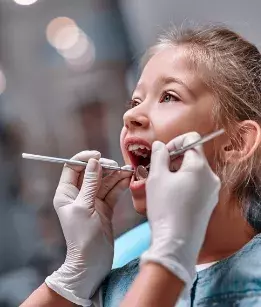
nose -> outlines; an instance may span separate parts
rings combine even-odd
[[[123,115],[124,126],[129,129],[140,128],[144,128],[148,127],[150,122],[148,117],[144,114],[138,111],[138,107],[136,107],[134,108],[129,110]]]

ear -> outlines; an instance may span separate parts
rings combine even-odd
[[[261,143],[261,129],[260,125],[256,122],[252,120],[246,120],[239,123],[236,128],[233,138],[229,139],[224,145],[222,149],[224,155],[225,161],[229,163],[240,162],[246,160],[253,155],[255,151]]]

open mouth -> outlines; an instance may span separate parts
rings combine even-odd
[[[140,165],[144,166],[149,172],[149,168],[151,157],[151,146],[148,144],[141,144],[136,142],[134,143],[129,143],[129,141],[126,145],[127,152],[131,161],[131,163],[135,170],[136,170],[139,165]],[[134,172],[134,180],[137,181],[142,179],[137,177]]]

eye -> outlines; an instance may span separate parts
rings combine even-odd
[[[176,95],[175,95],[168,93],[164,93],[161,98],[160,101],[160,103],[168,103],[177,102],[181,101],[179,97]]]
[[[127,106],[128,104],[128,108],[133,108],[139,105],[140,103],[140,102],[134,99],[133,99],[129,101],[128,100]]]

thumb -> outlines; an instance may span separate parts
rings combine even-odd
[[[159,141],[155,141],[152,146],[151,162],[150,169],[150,174],[157,174],[162,172],[162,170],[168,170],[169,168],[169,152],[164,143],[163,143]]]
[[[94,206],[95,202],[95,199],[99,189],[101,182],[101,167],[100,163],[96,160],[94,159],[90,159],[86,167],[82,185],[81,189],[78,196],[83,202],[83,205],[88,205],[88,207]]]

